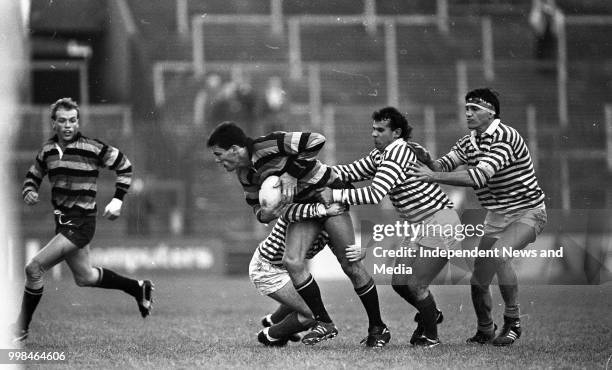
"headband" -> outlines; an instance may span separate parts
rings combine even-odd
[[[466,103],[466,107],[469,106],[477,107],[478,108],[492,114],[496,114],[494,106],[490,103],[481,98],[474,97],[469,99],[468,99]]]

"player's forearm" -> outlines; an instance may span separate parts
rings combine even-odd
[[[432,182],[443,184],[458,186],[469,186],[471,187],[476,185],[467,170],[459,170],[461,171],[445,172],[437,172],[437,171],[432,174]]]
[[[379,204],[387,193],[387,192],[377,190],[372,186],[356,189],[332,189],[332,201],[350,205],[377,204]]]
[[[290,222],[298,222],[303,221],[309,219],[325,217],[326,215],[326,211],[325,206],[321,203],[315,203],[303,204],[293,203],[284,207],[282,212],[286,220]]]

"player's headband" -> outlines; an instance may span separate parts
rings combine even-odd
[[[466,107],[471,106],[476,107],[489,113],[494,114],[496,113],[495,110],[494,106],[490,103],[481,98],[474,97],[469,99],[468,99],[466,103]]]

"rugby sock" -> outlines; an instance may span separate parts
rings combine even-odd
[[[332,321],[324,306],[321,295],[318,285],[312,276],[313,275],[309,275],[309,278],[304,282],[298,285],[294,285],[295,289],[300,295],[313,313],[315,320],[320,321],[327,323],[331,323]]]
[[[515,305],[511,306],[506,306],[504,312],[504,316],[510,318],[515,319],[519,319],[520,317],[520,310],[519,305]]]
[[[476,313],[478,323],[477,330],[491,334],[494,330],[494,324],[491,316],[492,306],[492,298],[489,286],[471,285],[471,293],[474,309]]]
[[[104,268],[96,267],[100,271],[100,275],[98,283],[96,287],[107,289],[112,289],[121,290],[134,297],[136,297],[140,294],[141,286],[138,281],[133,279],[127,278],[116,273],[110,270]]]
[[[369,327],[378,326],[385,326],[382,320],[380,313],[379,301],[376,286],[372,277],[367,284],[360,288],[356,288],[355,291],[359,297],[366,311],[369,321]]]
[[[281,322],[285,317],[286,317],[293,312],[294,312],[291,308],[285,305],[281,304],[276,310],[276,311],[269,315],[269,319],[272,325],[273,324]]]
[[[420,312],[423,325],[424,329],[424,334],[427,338],[432,339],[438,339],[437,326],[437,309],[435,301],[432,294],[430,292],[429,295],[424,299],[416,302],[415,306]]]
[[[304,323],[299,320],[297,312],[293,312],[287,316],[280,322],[270,327],[268,331],[268,335],[274,339],[286,338],[293,334],[298,333],[307,329],[313,324],[313,319],[307,319]]]
[[[518,319],[520,316],[520,310],[518,302],[518,286],[514,285],[499,285],[500,291],[505,304],[504,316],[511,318]]]
[[[20,313],[17,322],[21,329],[27,330],[32,319],[33,314],[37,307],[39,303],[43,293],[43,287],[36,289],[25,287],[24,292]]]

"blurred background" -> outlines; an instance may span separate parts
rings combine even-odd
[[[128,272],[193,272],[246,275],[252,251],[269,230],[257,224],[234,176],[217,167],[205,145],[209,130],[223,120],[235,120],[253,137],[276,129],[322,132],[328,139],[320,158],[330,164],[346,163],[370,152],[371,112],[390,104],[405,112],[413,128],[413,138],[436,155],[444,155],[458,138],[466,134],[463,99],[467,90],[488,85],[500,93],[502,121],[518,129],[528,143],[549,211],[549,222],[536,247],[543,249],[564,249],[564,257],[525,262],[522,277],[550,283],[600,283],[609,280],[612,263],[612,89],[612,4],[606,0],[311,0],[75,0],[25,1],[16,2],[23,17],[21,32],[12,41],[25,49],[17,99],[9,184],[4,187],[12,204],[10,222],[13,232],[5,261],[9,277],[21,279],[24,260],[50,239],[53,228],[49,186],[45,179],[39,205],[30,208],[22,204],[19,191],[23,178],[43,141],[51,135],[49,104],[68,95],[81,104],[81,132],[119,147],[135,165],[135,182],[124,204],[122,217],[115,222],[99,219],[92,250],[94,262]],[[448,189],[468,224],[480,221],[472,190]],[[352,207],[356,220],[376,222],[378,215],[390,210],[389,203],[382,206]],[[108,171],[100,178],[98,203],[104,207],[114,192],[114,174]],[[58,279],[69,272],[60,266],[51,272]]]

